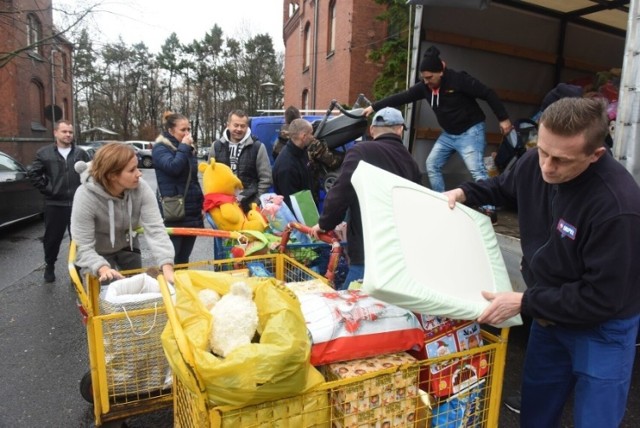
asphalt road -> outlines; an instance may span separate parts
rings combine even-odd
[[[66,266],[68,239],[63,243],[56,269],[57,281],[46,285],[42,280],[44,266],[41,242],[44,230],[41,220],[0,232],[0,346],[0,428],[27,427],[93,427],[93,411],[91,406],[80,397],[79,381],[88,369],[86,334],[76,303],[76,294],[71,285]],[[518,391],[525,345],[525,329],[520,327],[511,329],[503,390],[504,397]],[[640,363],[636,363],[626,418],[620,427],[629,428],[640,426]],[[129,419],[125,423],[132,428],[152,427],[157,428],[171,427],[173,423],[171,409]],[[191,261],[212,258],[211,240],[199,238]],[[514,428],[518,426],[518,417],[501,405],[500,428]],[[155,184],[154,170],[145,170],[144,175],[151,184]],[[569,408],[561,427],[572,427]],[[150,254],[143,241],[143,259],[151,263]]]

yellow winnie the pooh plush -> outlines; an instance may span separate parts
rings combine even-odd
[[[235,176],[227,164],[216,163],[212,157],[208,163],[199,163],[199,170],[203,175],[203,188],[205,195],[203,206],[204,210],[210,213],[217,227],[222,230],[232,231],[249,230],[264,231],[268,225],[266,221],[258,209],[256,204],[252,204],[251,210],[245,215],[237,200],[235,193],[243,188],[241,181]]]

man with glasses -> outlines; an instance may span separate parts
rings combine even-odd
[[[489,177],[484,164],[484,154],[486,145],[485,128],[485,116],[476,99],[481,99],[487,102],[499,121],[501,132],[505,135],[513,128],[505,108],[495,92],[467,73],[448,68],[440,58],[438,49],[432,45],[425,53],[420,65],[420,72],[422,80],[407,90],[378,101],[366,108],[364,112],[367,116],[373,112],[388,106],[395,107],[425,99],[429,103],[435,114],[442,131],[425,162],[431,189],[438,192],[444,192],[445,186],[442,171],[443,167],[454,152],[458,152],[475,181],[485,180]],[[491,217],[492,223],[497,224],[497,216],[494,206],[481,206],[481,211]]]

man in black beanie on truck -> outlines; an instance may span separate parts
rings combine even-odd
[[[486,145],[485,128],[485,116],[476,99],[481,99],[487,102],[500,123],[501,132],[505,135],[512,129],[512,124],[504,107],[495,92],[464,71],[459,72],[449,68],[440,58],[440,51],[432,45],[425,53],[419,67],[422,80],[405,91],[380,100],[365,109],[364,113],[368,115],[385,107],[394,107],[426,99],[432,108],[443,131],[438,138],[427,159],[426,166],[431,189],[442,193],[445,189],[444,181],[441,170],[453,153],[458,152],[475,182],[489,178],[484,163],[484,153]],[[479,209],[491,218],[493,224],[497,223],[497,216],[494,206],[484,206]]]

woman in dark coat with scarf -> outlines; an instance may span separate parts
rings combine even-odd
[[[203,203],[203,193],[198,180],[198,163],[190,131],[190,125],[188,119],[181,114],[166,112],[163,116],[163,132],[157,138],[152,150],[152,157],[157,180],[159,197],[183,195],[189,175],[189,169],[191,173],[185,201],[185,217],[182,221],[165,222],[166,227],[193,227],[204,228],[202,209]],[[170,236],[175,249],[175,258],[174,262],[176,265],[189,262],[189,258],[195,243],[196,236]]]

